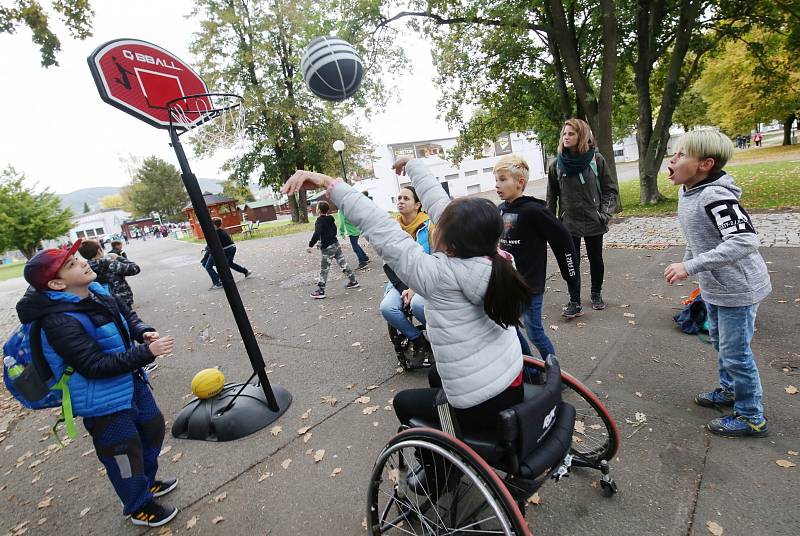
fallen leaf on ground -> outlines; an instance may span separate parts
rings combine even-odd
[[[311,409],[309,408],[301,415],[301,419],[303,419],[304,420],[309,418],[311,414]]]
[[[371,386],[367,386],[366,388],[368,391],[376,389],[380,386],[376,385],[369,385]]]
[[[223,492],[217,495],[213,498],[214,502],[220,502],[224,501],[227,497],[227,492]]]
[[[270,432],[272,435],[277,437],[281,432],[282,430],[282,426],[278,426],[275,426],[270,429]]]
[[[193,516],[192,518],[188,520],[186,525],[186,529],[190,529],[195,527],[197,523],[198,519],[197,516]]]
[[[52,496],[45,496],[36,506],[40,509],[48,507],[51,505],[53,498]]]
[[[263,481],[272,476],[273,476],[273,473],[269,472],[267,472],[259,476],[258,481],[259,483]]]
[[[173,534],[172,529],[169,527],[161,527],[159,530],[158,535],[161,536],[172,536]]]
[[[315,463],[319,463],[324,457],[325,453],[325,449],[320,449],[316,451],[315,451],[313,456]]]
[[[297,434],[299,435],[303,435],[307,433],[310,428],[310,426],[306,426],[297,430]]]
[[[345,386],[345,389],[349,390],[355,387],[356,384],[349,384]]]
[[[788,460],[780,459],[775,462],[778,466],[779,466],[783,468],[791,468],[796,467],[796,464]]]
[[[539,492],[535,493],[530,497],[527,499],[528,504],[537,505],[541,504],[542,501],[540,495],[539,497],[538,493]]]
[[[624,317],[633,318],[635,318],[635,314],[633,313],[629,313],[627,312],[623,314]]]
[[[636,396],[641,398],[643,396],[642,393],[637,391],[636,393],[635,391],[635,394]]]
[[[585,434],[585,423],[582,421],[578,421],[576,420],[574,424],[574,431],[580,434],[586,435]]]
[[[784,389],[787,394],[793,395],[798,393],[798,388],[792,385],[790,385],[784,388]]]
[[[370,402],[370,397],[366,396],[362,396],[356,399],[355,398],[355,403],[366,404]]]
[[[647,419],[646,414],[645,414],[641,412],[637,412],[636,414],[635,412],[635,418],[637,422],[642,423],[646,421]]]
[[[797,451],[790,450],[786,453],[792,456],[796,456],[800,455]]]
[[[167,445],[169,446],[164,447],[159,454],[159,457],[164,455],[169,452],[172,449],[172,445]]]
[[[366,408],[363,409],[362,412],[365,415],[370,415],[381,408],[377,405],[374,406],[370,406]]]
[[[80,518],[82,518],[90,511],[90,507],[88,507],[83,509],[82,509],[79,515]]]
[[[303,435],[303,442],[306,443],[311,439],[313,433],[309,432]]]
[[[722,536],[724,531],[723,527],[713,521],[707,521],[706,526],[709,532],[715,536]]]
[[[321,403],[330,405],[332,408],[337,403],[337,399],[335,397],[331,396],[322,396],[321,399]]]
[[[340,473],[341,473],[342,469],[343,468],[338,467],[334,469],[331,474],[330,477],[334,477]]]
[[[289,467],[292,461],[290,458],[285,460],[281,463],[282,468],[285,470]]]
[[[352,347],[356,347],[361,346],[361,343],[360,342],[356,342],[351,345]]]
[[[551,325],[548,327],[554,331],[556,331],[560,328],[556,325]]]
[[[224,517],[220,516],[217,516],[211,520],[212,524],[217,524],[223,521],[224,521]]]

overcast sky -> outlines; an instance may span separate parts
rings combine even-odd
[[[23,28],[16,35],[0,34],[0,100],[4,107],[0,129],[0,170],[10,164],[43,187],[62,193],[95,186],[120,186],[130,181],[119,157],[156,155],[177,165],[166,131],[156,129],[102,102],[88,68],[86,58],[100,44],[116,38],[137,38],[154,43],[187,61],[193,60],[187,49],[195,23],[184,18],[193,5],[187,0],[117,2],[113,0],[96,0],[91,3],[95,11],[93,36],[83,41],[73,40],[53,21],[63,44],[58,67],[41,68],[38,48],[30,41],[30,32]],[[390,104],[384,112],[362,126],[375,144],[441,137],[449,134],[445,124],[438,120],[435,106],[439,93],[432,80],[434,74],[429,47],[416,36],[403,39],[411,63],[415,66],[413,74],[403,76],[395,82],[401,87],[402,102]],[[218,169],[220,161],[191,159],[192,168],[197,176],[207,178],[225,178]]]

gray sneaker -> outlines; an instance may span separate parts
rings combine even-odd
[[[591,299],[592,309],[597,310],[604,310],[606,307],[606,305],[602,298],[601,293],[597,292],[598,293],[592,292],[591,295]]]
[[[582,316],[584,314],[582,311],[582,307],[580,303],[572,301],[570,301],[564,308],[562,312],[562,316],[566,318],[570,319]]]

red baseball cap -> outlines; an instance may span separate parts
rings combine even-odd
[[[59,271],[64,265],[75,253],[83,242],[79,238],[68,250],[62,249],[49,249],[41,251],[29,260],[27,262],[24,268],[24,278],[29,284],[38,290],[47,290],[49,281],[56,279]]]

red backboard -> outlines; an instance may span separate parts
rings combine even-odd
[[[202,79],[191,67],[169,52],[151,43],[133,39],[117,39],[99,46],[88,58],[89,66],[101,96],[104,101],[158,128],[170,128],[170,119],[166,104],[170,101],[184,96],[208,93],[208,89]],[[192,104],[202,111],[212,108],[209,99],[205,97],[201,99],[192,99]],[[203,122],[204,114],[186,113],[190,121]]]

